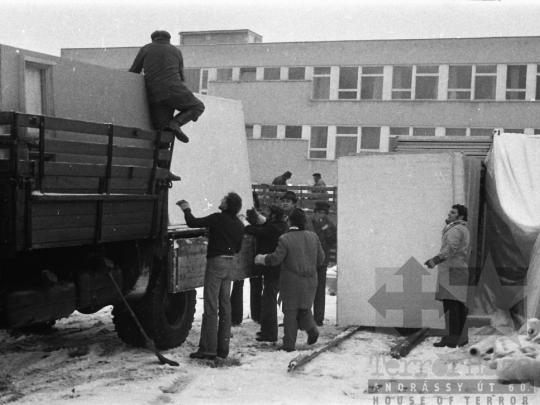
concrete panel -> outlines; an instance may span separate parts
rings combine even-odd
[[[463,203],[464,194],[463,163],[462,154],[397,154],[365,155],[339,158],[338,163],[339,180],[338,219],[338,260],[339,266],[337,316],[340,325],[358,325],[404,327],[422,327],[443,328],[442,305],[433,299],[436,286],[436,270],[428,270],[420,264],[438,253],[444,221],[452,204]],[[383,313],[378,313],[373,304]]]
[[[196,217],[203,217],[215,212],[219,212],[218,207],[223,196],[232,191],[238,193],[243,201],[242,213],[253,206],[249,165],[248,161],[244,120],[241,102],[206,96],[199,96],[206,106],[205,112],[196,123],[190,123],[182,128],[190,138],[190,142],[185,145],[176,141],[172,161],[172,171],[182,177],[182,181],[175,183],[169,193],[169,220],[171,225],[178,226],[186,224],[181,209],[174,204],[182,198],[189,202],[193,213]]]
[[[274,178],[288,170],[293,174],[290,183],[296,185],[313,185],[312,173],[318,172],[322,174],[322,178],[328,186],[337,185],[337,160],[320,160],[308,159],[308,140],[292,139],[256,139],[247,141],[250,165],[251,179],[252,183],[265,183],[270,184]]]
[[[45,68],[52,70],[51,94],[44,96],[53,104],[51,109],[56,117],[67,118],[129,126],[145,129],[152,129],[151,125],[143,76],[79,62],[57,57],[1,45],[0,79],[2,83],[1,110],[26,112],[20,96],[24,93],[24,84],[22,80],[22,72],[25,57],[33,58],[52,63]]]

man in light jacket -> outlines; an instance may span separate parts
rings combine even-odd
[[[324,253],[316,233],[305,230],[306,220],[305,212],[300,209],[294,209],[289,216],[291,226],[288,231],[279,238],[277,250],[271,254],[256,256],[255,263],[270,266],[276,266],[281,263],[282,268],[280,292],[282,300],[282,309],[284,316],[284,330],[283,345],[279,348],[289,352],[295,350],[296,339],[299,326],[308,333],[308,344],[313,344],[318,340],[319,332],[311,311],[313,304],[317,287],[317,266],[324,261]]]
[[[470,234],[467,228],[467,220],[468,212],[465,206],[458,204],[452,206],[447,218],[445,227],[442,234],[442,245],[438,254],[424,263],[430,269],[438,266],[438,290],[435,296],[436,300],[442,301],[445,314],[447,313],[447,319],[448,335],[443,337],[439,342],[434,343],[434,347],[453,347],[462,346],[468,344],[468,331],[465,326],[468,310],[465,304],[467,297],[467,288],[469,280],[469,274],[468,270]]]

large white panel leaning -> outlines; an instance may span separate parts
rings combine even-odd
[[[433,300],[436,286],[436,270],[429,270],[421,264],[439,252],[442,230],[451,205],[464,202],[463,157],[460,153],[404,154],[391,153],[353,156],[340,158],[338,162],[338,215],[338,290],[337,315],[339,325],[358,325],[388,327],[418,327],[445,328],[441,302]]]
[[[169,221],[171,226],[177,227],[185,224],[183,213],[175,204],[180,198],[189,201],[193,214],[197,217],[202,217],[218,211],[221,198],[230,191],[234,191],[240,195],[243,201],[242,213],[253,205],[244,118],[241,102],[237,101],[207,96],[196,95],[205,103],[206,109],[197,122],[187,124],[182,129],[190,138],[189,143],[185,144],[175,141],[171,170],[183,179],[175,183],[169,193]]]

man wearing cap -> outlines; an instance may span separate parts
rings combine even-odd
[[[296,194],[292,191],[287,190],[280,198],[281,200],[281,207],[284,211],[287,217],[296,207],[297,209],[297,204],[298,200]],[[311,221],[307,221],[305,226],[308,231],[315,232]]]
[[[322,180],[321,175],[320,173],[315,173],[313,174],[314,186],[312,187],[317,187],[319,188],[326,187],[326,185],[324,181]],[[327,194],[327,191],[325,190],[313,190],[313,193],[326,194]]]
[[[260,254],[256,256],[255,263],[267,266],[282,265],[280,293],[282,300],[282,309],[284,316],[284,330],[283,345],[279,348],[289,352],[294,350],[299,326],[308,333],[308,344],[313,344],[318,340],[319,332],[311,311],[317,287],[317,266],[324,261],[324,253],[318,238],[316,234],[305,229],[306,219],[305,213],[301,209],[295,208],[289,215],[291,226],[288,231],[279,238],[277,248],[274,253],[265,255]]]
[[[278,176],[273,180],[272,185],[287,185],[287,180],[288,180],[292,177],[292,173],[290,171],[286,171],[286,172],[279,176]]]
[[[255,266],[254,273],[262,275],[262,298],[260,319],[261,329],[257,334],[256,340],[263,342],[276,342],[278,338],[277,297],[279,291],[280,283],[280,273],[281,265],[272,266],[261,265]],[[269,254],[274,252],[278,245],[279,237],[287,231],[288,226],[285,220],[285,215],[283,210],[279,206],[271,205],[269,217],[255,220],[260,224],[254,223],[253,225],[244,218],[240,217],[245,225],[245,232],[257,238],[257,254]],[[261,300],[261,295],[251,298]]]
[[[180,127],[191,121],[197,121],[199,117],[205,110],[205,105],[185,86],[185,79],[183,57],[181,51],[170,43],[171,35],[166,31],[156,31],[151,34],[152,42],[142,47],[138,53],[129,71],[139,74],[144,70],[144,76],[153,127],[157,130],[163,130],[173,132],[179,141],[186,143],[190,140],[182,131]],[[174,117],[175,110],[180,112]]]
[[[314,230],[319,238],[322,247],[325,254],[325,259],[317,268],[318,282],[313,309],[315,321],[318,327],[323,325],[325,310],[326,280],[327,266],[328,268],[331,247],[335,246],[337,239],[337,227],[328,217],[330,205],[327,201],[315,201],[314,215],[311,219]]]

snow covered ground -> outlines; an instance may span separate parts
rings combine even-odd
[[[288,364],[294,358],[322,345],[346,329],[336,326],[336,296],[327,295],[326,319],[318,342],[313,346],[306,346],[306,333],[300,332],[295,353],[276,351],[276,345],[259,343],[254,338],[259,328],[249,317],[249,282],[245,282],[244,294],[244,321],[241,326],[232,328],[231,355],[224,363],[190,360],[189,354],[197,349],[202,315],[202,291],[198,291],[196,319],[188,339],[181,347],[164,352],[166,356],[179,362],[181,367],[161,366],[152,353],[125,345],[117,338],[111,318],[111,306],[93,315],[75,314],[57,323],[52,334],[40,335],[14,335],[0,331],[0,403],[32,404],[153,404],[464,404],[540,404],[540,395],[520,393],[521,387],[498,384],[493,373],[482,364],[471,364],[465,350],[438,349],[431,347],[436,337],[429,337],[404,359],[394,360],[389,356],[390,349],[399,339],[398,333],[369,329],[360,331],[337,347],[329,350],[297,370],[288,373]],[[395,388],[401,382],[404,392],[387,394],[388,385],[381,383],[378,394],[373,380],[392,380]],[[439,391],[434,393],[437,382]],[[419,392],[426,389],[432,393]]]

